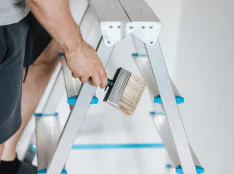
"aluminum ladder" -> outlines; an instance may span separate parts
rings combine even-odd
[[[89,2],[85,1],[84,6],[83,15],[81,15],[82,20],[80,24],[80,28],[85,41],[95,48],[105,67],[107,63],[116,43],[120,41],[127,36],[131,36],[136,47],[137,53],[133,54],[134,59],[143,77],[147,80],[151,95],[154,96],[154,106],[155,110],[153,120],[158,131],[165,145],[172,163],[178,174],[199,174],[204,172],[187,139],[177,104],[179,104],[183,99],[171,81],[166,67],[158,38],[161,28],[161,22],[144,0],[92,0]],[[82,84],[77,80],[73,79],[63,59],[61,59],[63,72],[60,70],[55,84],[42,114],[38,114],[36,120],[36,131],[38,162],[38,174],[53,174],[66,173],[64,165],[84,119],[90,103],[95,102],[95,92],[97,88],[92,86],[88,83]],[[60,130],[55,111],[60,94],[65,90],[60,87],[64,84],[62,76],[64,76],[65,85],[68,97],[68,102],[75,105],[70,113],[65,126],[60,135]],[[62,52],[59,56],[63,57]],[[49,116],[47,117],[39,117],[41,116]]]

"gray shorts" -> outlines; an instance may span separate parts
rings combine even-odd
[[[28,16],[19,22],[14,24],[4,26],[0,26],[0,144],[7,140],[20,128],[21,124],[21,105],[22,87],[22,83],[23,79],[22,74],[23,67],[29,67],[36,59],[48,44],[52,40],[50,36],[38,22],[30,12]]]

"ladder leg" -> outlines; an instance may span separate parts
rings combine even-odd
[[[166,66],[160,46],[159,42],[158,40],[155,46],[149,46],[145,44],[145,45],[148,55],[156,81],[160,94],[164,108],[170,128],[174,141],[178,154],[183,170],[184,174],[197,174],[195,167],[195,166],[186,135],[179,111],[174,95],[169,76],[167,70]]]
[[[55,113],[57,106],[65,90],[63,76],[61,68],[61,64],[58,68],[59,68],[59,73],[55,81],[55,82],[44,107],[41,113],[35,114],[36,118],[36,133],[37,151],[38,167],[38,171],[45,169],[46,169],[49,163],[57,144],[61,130],[57,113]]]
[[[92,86],[88,83],[86,83],[82,85],[80,93],[78,94],[78,98],[76,103],[73,109],[70,114],[65,126],[60,137],[58,144],[53,156],[47,169],[47,174],[59,174],[62,170],[70,151],[75,140],[78,132],[80,128],[85,117],[87,111],[89,107],[90,103],[97,88]],[[98,54],[102,61],[105,67],[111,55],[113,48],[114,47],[108,47],[105,45],[103,40],[102,40],[99,46],[98,50]]]

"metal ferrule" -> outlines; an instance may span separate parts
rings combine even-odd
[[[105,101],[115,106],[118,106],[121,98],[127,85],[129,80],[131,76],[131,73],[128,71],[122,68],[118,68],[116,72],[113,80],[114,84],[110,87],[109,88],[105,97],[104,100]]]

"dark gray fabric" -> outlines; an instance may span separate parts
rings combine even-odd
[[[29,15],[25,18],[19,22],[14,24],[4,26],[0,26],[0,144],[4,142],[12,136],[19,128],[21,124],[21,106],[22,84],[22,68],[33,63],[43,50],[48,44],[51,38],[45,30],[40,25],[36,20],[30,12]],[[29,47],[27,43],[30,39],[33,43]],[[29,29],[31,30],[31,35],[28,34]],[[32,54],[28,56],[30,51]]]
[[[20,160],[16,157],[13,161],[1,161],[0,166],[0,173],[3,174],[36,174],[37,172],[37,168],[31,164],[19,161]]]
[[[12,136],[19,128],[21,124],[21,111],[22,77],[22,72],[25,52],[25,48],[26,38],[28,32],[28,28],[29,28],[28,24],[24,19],[18,23],[6,26],[0,27],[0,47],[3,48],[0,52],[0,62],[1,60],[0,69],[0,144],[4,142]]]
[[[20,162],[19,169],[17,173],[18,174],[36,174],[37,172],[37,168],[33,166],[30,164],[24,162]]]

